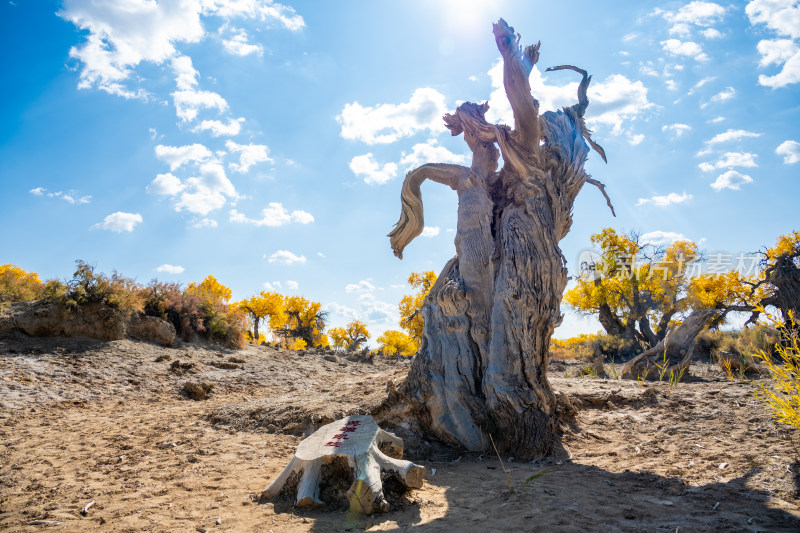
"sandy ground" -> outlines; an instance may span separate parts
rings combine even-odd
[[[259,347],[231,351],[187,345],[172,350],[134,341],[101,342],[84,339],[34,339],[0,338],[0,531],[217,532],[341,531],[346,525],[369,531],[579,531],[800,531],[800,467],[793,443],[798,437],[790,428],[776,424],[754,396],[755,384],[730,382],[716,367],[695,365],[692,376],[672,390],[662,383],[642,385],[634,381],[564,377],[563,372],[550,371],[554,388],[570,395],[579,412],[575,423],[565,429],[563,443],[572,458],[530,462],[473,453],[458,455],[433,447],[412,450],[413,458],[428,469],[424,488],[392,497],[390,513],[346,519],[344,504],[335,501],[325,509],[298,511],[285,498],[259,504],[257,495],[285,465],[305,432],[346,414],[369,412],[383,401],[388,380],[399,384],[408,369],[408,363],[360,363],[337,356],[301,355]],[[181,392],[185,381],[199,381],[215,386],[207,400],[191,401]],[[94,502],[83,516],[81,509]]]

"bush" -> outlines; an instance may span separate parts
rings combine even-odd
[[[199,338],[233,348],[241,348],[245,345],[247,327],[245,318],[243,313],[233,310],[217,298],[197,291],[183,290],[179,284],[160,282],[154,279],[142,290],[145,314],[158,317],[171,323],[175,327],[177,335],[185,341],[191,342]]]
[[[141,287],[132,279],[126,278],[114,271],[111,278],[102,273],[95,274],[94,267],[82,261],[76,261],[77,267],[72,279],[63,287],[59,285],[50,285],[49,299],[73,310],[81,306],[93,304],[104,304],[116,309],[126,312],[143,312],[144,302]]]
[[[757,394],[773,411],[773,416],[779,421],[800,429],[800,370],[800,335],[793,316],[789,316],[790,327],[768,315],[776,329],[782,337],[774,346],[777,357],[765,350],[757,351],[753,356],[762,362],[775,382],[770,388],[762,384]]]
[[[732,354],[739,359],[744,360],[760,352],[765,352],[774,356],[778,356],[774,346],[780,339],[780,331],[771,325],[760,323],[738,331],[705,331],[698,337],[695,350],[697,355],[701,357],[705,356],[711,359],[719,360],[723,352]]]
[[[594,361],[598,359],[605,359],[619,361],[626,359],[634,355],[635,347],[631,341],[614,336],[600,333],[594,334],[584,334],[564,340],[551,339],[550,354],[551,359],[565,360]]]

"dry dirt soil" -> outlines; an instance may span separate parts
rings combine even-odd
[[[386,396],[387,382],[399,383],[408,371],[409,363],[350,361],[343,357],[279,352],[263,346],[234,351],[191,345],[168,349],[142,342],[14,337],[0,339],[0,531],[237,532],[360,531],[642,531],[800,531],[799,471],[793,429],[775,423],[754,395],[758,383],[733,382],[712,365],[695,365],[691,376],[670,391],[667,384],[591,378],[573,378],[551,368],[553,388],[569,395],[579,412],[573,424],[564,427],[563,444],[569,457],[527,462],[486,454],[456,452],[418,441],[405,454],[428,469],[423,489],[391,495],[392,510],[382,515],[347,517],[345,503],[334,499],[327,508],[305,511],[293,509],[289,498],[259,503],[258,493],[281,471],[304,434],[343,415],[372,412]],[[182,391],[187,380],[214,386],[206,400],[191,400]]]

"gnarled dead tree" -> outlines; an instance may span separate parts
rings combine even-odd
[[[558,112],[539,113],[538,103],[530,92],[529,75],[539,56],[539,44],[520,49],[519,36],[502,18],[492,29],[504,62],[504,86],[514,114],[514,127],[490,124],[484,119],[488,104],[465,103],[443,119],[453,135],[462,134],[473,155],[471,167],[434,163],[421,166],[407,175],[401,191],[402,213],[390,237],[395,254],[402,258],[402,250],[423,230],[423,209],[419,185],[426,179],[447,185],[458,193],[458,218],[455,242],[457,255],[447,263],[424,303],[424,335],[422,347],[401,390],[407,400],[418,405],[422,424],[441,440],[472,450],[486,450],[490,435],[501,451],[523,459],[548,454],[555,434],[555,398],[547,379],[547,355],[551,335],[562,319],[560,304],[567,279],[565,260],[558,244],[571,227],[573,202],[586,182],[598,187],[612,207],[603,185],[583,171],[589,150],[586,141],[605,159],[604,151],[592,141],[583,119],[588,104],[587,91],[591,77],[574,66],[561,66],[550,70],[570,69],[582,74],[577,104]],[[497,172],[499,154],[503,155],[504,167]]]

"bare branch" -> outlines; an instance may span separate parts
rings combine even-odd
[[[586,177],[586,182],[597,187],[601,192],[605,198],[614,218],[616,216],[615,211],[610,199],[606,192],[604,184],[599,181],[594,179],[590,177]]]

